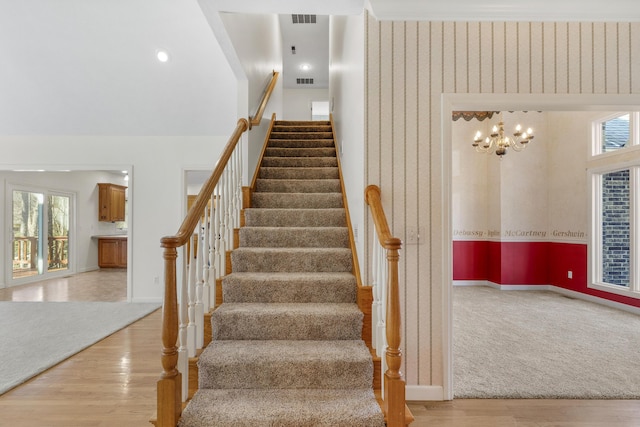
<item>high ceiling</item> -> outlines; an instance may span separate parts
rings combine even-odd
[[[216,135],[235,119],[235,112],[215,100],[235,97],[232,88],[219,88],[211,77],[222,67],[210,53],[219,49],[200,6],[206,4],[222,11],[281,15],[283,22],[290,22],[291,14],[315,14],[319,16],[361,14],[366,0],[323,0],[319,1],[279,0],[133,0],[115,2],[111,0],[0,0],[0,47],[3,57],[0,75],[0,135]],[[436,1],[432,0],[370,0],[372,14],[379,19],[462,20],[533,20],[640,21],[640,2],[636,0],[487,0]],[[310,63],[315,83],[326,85],[328,78],[319,71],[328,71],[328,29],[323,18],[314,26],[318,33],[306,34],[283,27],[284,76],[287,81],[291,78],[303,77],[297,61]],[[167,64],[160,64],[154,56],[157,48],[168,48],[172,58]],[[291,51],[291,46],[296,46],[295,62]]]

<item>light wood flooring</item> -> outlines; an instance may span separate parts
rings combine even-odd
[[[160,311],[156,312],[99,342],[20,386],[0,396],[0,426],[23,427],[87,427],[100,426],[136,427],[150,426],[147,421],[155,411],[155,385],[160,373]],[[410,402],[409,406],[416,420],[412,427],[552,427],[640,427],[640,401],[556,400],[497,400],[456,400],[448,402]],[[37,295],[50,295],[56,293],[43,288]],[[66,294],[70,301],[78,297],[71,291]],[[0,299],[8,300],[5,290],[0,290]],[[95,286],[98,293],[104,286]]]

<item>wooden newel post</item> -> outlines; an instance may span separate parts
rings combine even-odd
[[[178,313],[176,279],[176,267],[177,251],[175,246],[163,239],[161,244],[164,248],[165,274],[165,290],[162,311],[162,334],[163,348],[161,356],[163,371],[157,385],[157,427],[175,427],[178,423],[182,408],[181,383],[181,373],[177,370],[178,354],[177,340],[178,334]]]
[[[387,415],[387,427],[405,426],[405,383],[401,371],[402,354],[400,349],[401,337],[401,317],[399,291],[398,274],[399,251],[402,244],[401,239],[391,238],[384,242],[384,246],[387,250],[388,270],[388,288],[386,322],[386,336],[387,340],[386,361],[388,368],[385,374],[384,389],[384,402]]]

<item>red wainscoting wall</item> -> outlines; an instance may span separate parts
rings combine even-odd
[[[453,280],[470,281],[488,281],[503,285],[551,285],[621,303],[640,308],[640,300],[592,289],[587,287],[587,244],[544,242],[508,242],[453,240]],[[572,271],[572,279],[568,278],[568,271]],[[499,263],[493,261],[500,259]]]

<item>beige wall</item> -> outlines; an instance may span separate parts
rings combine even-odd
[[[424,229],[421,245],[406,245],[401,254],[401,279],[405,284],[402,295],[405,371],[408,386],[408,398],[443,397],[451,396],[445,374],[448,364],[446,327],[450,320],[442,305],[447,302],[450,279],[443,272],[449,235],[446,203],[450,176],[443,177],[443,170],[449,175],[450,149],[442,139],[446,129],[442,120],[443,94],[487,93],[560,94],[640,94],[640,55],[630,55],[640,49],[640,23],[535,23],[421,22],[377,21],[369,16],[365,26],[366,109],[365,116],[365,184],[376,184],[381,187],[384,206],[394,234],[405,240],[405,229],[409,226]],[[368,220],[366,237],[370,235]]]

